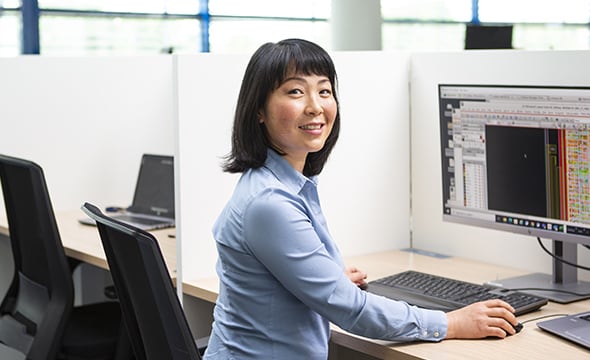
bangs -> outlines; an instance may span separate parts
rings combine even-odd
[[[336,87],[336,72],[332,61],[328,54],[320,47],[312,43],[296,43],[292,44],[285,41],[275,48],[276,52],[268,64],[269,66],[267,73],[269,77],[275,79],[274,88],[278,88],[286,78],[295,74],[327,76],[334,88]]]

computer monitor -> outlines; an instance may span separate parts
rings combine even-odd
[[[466,50],[473,49],[512,49],[512,45],[513,25],[489,25],[467,24],[465,32],[465,42],[464,47]]]
[[[524,290],[563,303],[590,297],[590,283],[577,280],[577,246],[590,244],[590,88],[544,86],[480,85],[439,84],[439,106],[442,176],[442,220],[527,235],[534,238],[552,239],[553,270],[551,275],[538,273],[493,282],[503,287]]]

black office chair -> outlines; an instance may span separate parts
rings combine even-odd
[[[0,177],[5,205],[15,269],[13,279],[5,297],[0,304],[0,342],[6,353],[8,347],[17,350],[31,360],[72,359],[129,359],[132,354],[122,323],[119,302],[102,302],[74,307],[74,286],[67,260],[61,241],[42,169],[31,161],[0,155]]]
[[[86,203],[81,208],[87,215],[96,221],[116,290],[118,295],[131,343],[137,359],[162,360],[200,360],[207,343],[207,338],[202,338],[195,341],[191,332],[157,241],[150,233],[144,231],[106,216],[94,205]]]
[[[0,359],[5,360],[26,360],[26,355],[21,352],[13,348],[7,346],[1,343],[0,344]]]

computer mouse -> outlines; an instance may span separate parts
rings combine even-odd
[[[523,328],[523,325],[520,323],[516,324],[518,325],[512,325],[515,331],[515,334],[519,333]]]

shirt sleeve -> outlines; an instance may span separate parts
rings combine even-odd
[[[331,322],[343,329],[362,336],[386,340],[421,340],[438,341],[446,337],[447,321],[444,312],[416,308],[405,303],[392,300],[362,291],[347,278],[342,267],[329,253],[319,237],[307,213],[309,210],[304,203],[290,193],[277,189],[268,189],[254,199],[244,213],[244,228],[246,243],[252,253],[273,275],[283,286],[302,302]]]

